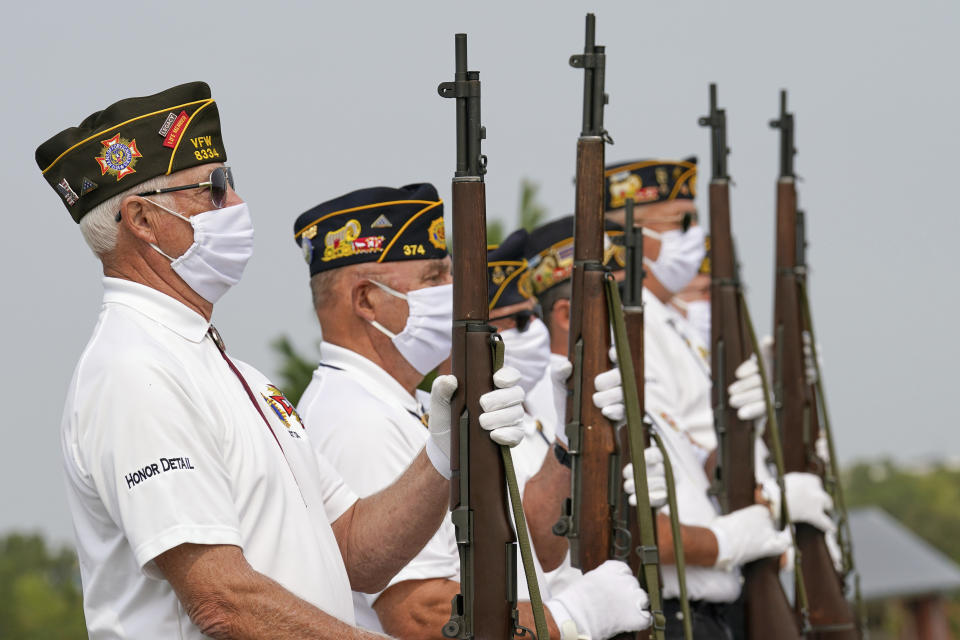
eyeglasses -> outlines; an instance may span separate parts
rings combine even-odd
[[[510,319],[514,320],[518,332],[523,333],[528,329],[533,318],[540,318],[542,314],[541,306],[537,305],[532,309],[523,309],[510,314],[491,319],[491,321],[498,321]]]
[[[211,201],[215,209],[223,208],[227,200],[229,188],[235,189],[235,183],[231,168],[225,166],[214,169],[211,173],[208,181],[187,185],[158,189],[135,194],[139,197],[209,187]],[[121,219],[121,214],[119,211],[116,217],[118,223]]]
[[[222,208],[226,202],[228,193],[228,186],[235,189],[235,184],[231,168],[225,166],[214,169],[211,173],[208,181],[188,185],[166,188],[143,192],[136,195],[140,196],[153,195],[199,188],[210,187],[210,193],[211,201],[215,208]]]

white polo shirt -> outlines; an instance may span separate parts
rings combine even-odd
[[[430,434],[424,423],[426,412],[420,401],[383,369],[357,352],[324,341],[320,347],[321,361],[297,407],[310,431],[312,445],[329,460],[351,488],[361,496],[368,496],[389,486],[405,472],[425,445]],[[460,582],[460,567],[454,527],[449,517],[445,517],[439,529],[414,558],[390,580],[388,587],[409,580],[443,579]],[[383,631],[373,606],[379,595],[354,592],[354,603],[357,623],[367,629]],[[533,453],[517,464],[518,481],[522,488],[530,475],[525,471],[537,454]],[[518,594],[527,594],[527,589],[518,556]],[[542,582],[542,572],[535,557],[535,563]]]
[[[679,429],[675,420],[667,413],[654,407],[648,407],[648,413],[663,441],[672,466],[678,507],[678,516],[681,524],[693,526],[706,527],[720,514],[715,503],[707,493],[710,483],[704,470],[696,448],[690,441],[688,435]],[[694,566],[686,564],[686,585],[689,599],[728,603],[736,600],[740,593],[741,585],[739,569],[733,568],[728,570]],[[679,587],[676,566],[663,564],[662,569],[664,598],[675,598],[679,596]],[[662,511],[669,514],[669,506],[663,506]]]
[[[709,352],[696,331],[680,314],[665,305],[645,288],[643,292],[645,330],[644,347],[646,402],[666,409],[678,423],[702,449],[700,455],[704,459],[717,445],[713,419],[711,366]]]
[[[260,372],[241,362],[233,361],[259,404],[260,413],[208,333],[209,322],[185,305],[147,286],[106,277],[103,307],[92,337],[77,365],[66,400],[61,435],[68,499],[76,533],[87,626],[92,639],[141,638],[203,638],[152,560],[161,553],[184,543],[239,546],[251,566],[303,599],[346,623],[354,623],[349,582],[331,526],[357,499],[328,463],[314,453],[294,409]]]
[[[313,447],[324,455],[342,476],[351,489],[361,496],[369,496],[391,485],[409,466],[425,445],[430,434],[421,419],[425,412],[419,401],[384,370],[360,354],[324,341],[320,347],[321,361],[299,403],[298,409],[309,431]],[[454,528],[449,518],[445,518],[442,525],[416,557],[391,580],[389,586],[408,580],[439,578],[459,581],[459,561]],[[372,606],[380,594],[363,594],[355,591],[353,601],[357,621],[360,626],[378,631],[382,628]]]

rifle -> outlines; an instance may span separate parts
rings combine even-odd
[[[727,388],[734,380],[737,367],[758,350],[751,340],[752,333],[731,231],[729,184],[725,110],[717,107],[717,84],[710,84],[710,115],[699,118],[699,125],[711,128],[712,174],[709,189],[711,272],[711,365],[713,378],[712,397],[719,458],[715,488],[723,512],[728,513],[754,504],[756,483],[754,464],[755,431],[753,423],[739,420],[736,409],[728,405]],[[800,640],[801,635],[793,611],[779,581],[779,557],[769,557],[743,565],[746,638],[753,640],[773,638]]]
[[[646,420],[645,408],[644,349],[644,324],[642,286],[644,275],[642,229],[634,225],[634,199],[628,196],[625,203],[625,266],[624,295],[621,310],[611,303],[611,311],[617,342],[624,338],[629,348],[631,367],[622,367],[625,385],[633,378],[634,390],[624,389],[625,403],[636,401],[635,415],[627,414],[627,422],[619,430],[619,445],[625,461],[634,460],[634,478],[638,496],[640,491],[647,493],[646,500],[638,498],[637,509],[629,508],[624,500],[618,506],[620,529],[627,532],[625,545],[621,544],[619,558],[627,562],[649,595],[653,624],[650,630],[616,636],[620,640],[643,640],[664,638],[665,624],[661,587],[663,580],[660,572],[657,529],[657,510],[650,507],[644,467],[638,470],[637,465],[651,442],[652,426]],[[666,480],[670,483],[671,521],[678,575],[681,585],[685,637],[693,637],[686,594],[682,547],[671,469]],[[657,443],[663,453],[665,465],[669,465],[667,454],[658,438]],[[643,450],[638,454],[633,450],[642,446]],[[624,349],[618,343],[618,354]],[[620,330],[620,318],[622,318],[622,334]]]
[[[455,526],[461,568],[460,593],[453,598],[451,619],[442,629],[444,637],[483,640],[501,640],[531,633],[520,625],[517,612],[516,559],[517,540],[511,526],[506,495],[509,488],[539,639],[549,640],[533,569],[529,543],[509,448],[495,444],[479,424],[480,396],[493,389],[493,374],[502,364],[503,348],[494,328],[488,324],[485,189],[486,158],[479,149],[486,132],[480,121],[480,73],[468,70],[466,34],[455,34],[455,81],[440,84],[437,91],[443,98],[456,98],[457,168],[452,182],[453,204],[453,287],[452,370],[459,383],[451,401],[451,414],[457,421],[451,430],[451,518]]]
[[[610,345],[610,321],[604,290],[603,243],[604,233],[603,187],[604,181],[604,145],[610,138],[603,126],[603,108],[608,99],[604,92],[605,48],[595,44],[595,15],[587,14],[584,54],[570,56],[570,66],[584,69],[583,124],[577,147],[576,192],[569,353],[574,369],[568,382],[567,431],[571,461],[571,498],[567,502],[564,515],[555,527],[555,534],[569,536],[571,564],[585,571],[592,570],[614,555],[615,508],[619,500],[620,473],[619,454],[613,425],[591,401],[595,376],[608,369],[607,356]]]
[[[603,265],[604,217],[604,144],[613,142],[603,125],[605,58],[604,47],[595,44],[595,14],[587,14],[584,53],[570,56],[570,66],[584,69],[583,121],[577,149],[576,198],[574,222],[574,265],[571,280],[571,311],[569,352],[574,368],[568,384],[567,431],[571,461],[571,496],[553,532],[570,537],[571,564],[587,572],[611,558],[624,560],[631,555],[632,541],[639,542],[636,561],[651,599],[655,637],[662,639],[664,620],[661,608],[655,528],[647,487],[641,437],[642,419],[633,368],[634,351],[627,342],[620,301],[615,281]],[[611,320],[619,337],[616,344],[624,380],[625,405],[629,424],[621,435],[633,441],[634,476],[637,500],[637,538],[632,537],[624,525],[626,506],[621,488],[622,458],[616,428],[591,401],[595,376],[607,370]],[[634,639],[634,633],[624,633],[616,637]]]
[[[816,394],[806,379],[803,350],[803,332],[806,326],[803,310],[802,289],[805,272],[803,239],[798,224],[796,181],[793,161],[796,150],[794,144],[794,115],[787,111],[786,91],[780,91],[780,118],[770,122],[771,127],[780,130],[780,173],[777,186],[776,257],[774,317],[775,352],[774,357],[774,387],[776,410],[784,444],[784,467],[787,472],[799,471],[823,474],[823,468],[816,454],[815,445],[819,429],[819,419]],[[800,523],[795,525],[798,562],[806,588],[811,638],[819,640],[859,639],[852,610],[844,595],[844,584],[834,569],[822,532],[811,525]]]

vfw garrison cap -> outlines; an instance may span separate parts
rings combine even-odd
[[[76,223],[97,205],[147,180],[205,163],[226,161],[227,157],[222,138],[217,106],[206,82],[193,82],[174,87],[153,95],[124,99],[90,115],[77,126],[67,128],[40,145],[35,152],[36,161],[48,183],[57,192]]]
[[[519,286],[529,289],[535,297],[546,291],[569,280],[572,275],[574,256],[574,216],[567,216],[542,225],[529,233],[524,251],[528,264],[526,273],[522,276],[526,281]],[[603,263],[612,270],[622,269],[625,262],[625,248],[621,242],[617,245],[617,239],[623,235],[623,227],[607,219],[604,224],[605,230]]]
[[[310,267],[311,276],[326,270],[367,262],[390,262],[406,260],[438,259],[448,256],[443,217],[443,203],[434,186],[428,183],[418,183],[397,188],[376,187],[357,190],[318,205],[299,216],[294,225],[294,237]]]
[[[608,165],[605,169],[605,190],[604,194],[605,212],[623,208],[627,198],[632,197],[636,204],[647,204],[678,199],[692,200],[696,194],[697,157],[690,157],[682,161],[660,160],[640,160],[624,162]]]
[[[524,277],[528,263],[524,256],[528,235],[526,229],[520,229],[510,234],[499,246],[488,247],[487,257],[489,309],[492,310],[520,303],[532,297],[529,279]]]

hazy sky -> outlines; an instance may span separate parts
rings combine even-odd
[[[4,153],[0,158],[0,177],[8,213],[0,247],[4,284],[0,376],[7,401],[0,483],[0,529],[41,529],[62,540],[72,536],[63,490],[58,433],[65,390],[99,312],[101,293],[99,265],[33,161],[36,145],[120,98],[149,94],[190,80],[206,80],[219,104],[225,141],[241,195],[250,203],[257,228],[256,253],[241,284],[220,303],[213,318],[233,354],[274,375],[278,362],[268,343],[287,333],[305,353],[314,354],[319,331],[309,304],[306,266],[292,239],[292,220],[308,207],[356,188],[430,181],[447,197],[454,166],[454,106],[436,94],[437,83],[453,79],[453,33],[468,32],[471,68],[482,72],[489,215],[513,227],[521,177],[541,184],[540,198],[554,218],[572,211],[576,137],[580,126],[582,72],[568,67],[568,56],[582,49],[584,12],[597,11],[597,42],[607,45],[608,128],[617,143],[607,151],[607,160],[698,155],[708,168],[708,134],[696,122],[706,112],[708,82],[719,82],[720,101],[728,111],[733,221],[755,318],[762,329],[770,327],[777,136],[766,124],[777,113],[779,88],[787,87],[796,117],[801,206],[808,212],[813,309],[825,357],[825,374],[841,459],[956,455],[960,450],[956,405],[960,297],[950,278],[960,221],[943,196],[957,178],[960,102],[957,71],[960,4],[945,1],[667,2],[436,2],[243,3],[170,1],[160,4],[15,3],[6,7],[0,36]]]

